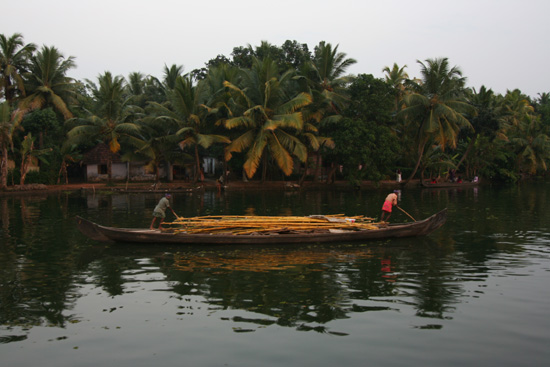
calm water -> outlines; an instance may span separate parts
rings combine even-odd
[[[80,215],[106,225],[141,227],[148,226],[159,195],[137,195],[62,193],[48,196],[0,197],[0,366],[9,366],[187,366],[515,366],[547,366],[550,360],[550,247],[550,184],[533,184],[500,188],[494,187],[436,190],[404,190],[401,205],[414,218],[423,218],[445,207],[450,210],[447,224],[429,237],[359,243],[340,243],[332,245],[203,247],[151,245],[106,245],[86,239],[75,228],[74,216]],[[219,214],[294,215],[311,214],[337,214],[378,216],[386,191],[343,192],[227,192],[221,195],[208,191],[173,195],[173,207],[180,216]],[[396,210],[391,221],[407,221],[407,217]]]

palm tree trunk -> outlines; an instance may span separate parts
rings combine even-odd
[[[65,178],[67,177],[66,172],[67,172],[66,168],[66,164],[64,158],[61,163],[61,165],[60,169],[58,173],[57,184],[60,184],[61,181],[61,177]],[[69,182],[65,182],[66,184]]]
[[[333,163],[331,163],[331,168],[328,174],[327,173],[326,184],[334,183],[335,179],[334,180],[335,173],[338,167],[338,166]]]
[[[194,148],[195,152],[195,166],[196,164],[195,174],[194,183],[197,183],[199,179],[200,175],[200,159],[198,149],[198,147],[196,143]]]
[[[301,186],[305,180],[305,178],[306,178],[309,165],[308,166],[309,161],[307,157],[306,160],[304,164],[304,171],[300,179],[299,180],[298,184]],[[308,156],[309,158],[309,154],[308,152]]]
[[[266,181],[267,173],[268,160],[267,159],[267,155],[264,151],[264,154],[262,158],[262,166],[263,164],[262,171],[262,175],[261,182],[263,183]]]
[[[1,169],[1,174],[0,189],[3,190],[7,188],[8,166],[8,150],[6,146],[2,144],[2,158],[0,163]]]
[[[412,173],[401,185],[403,187],[407,185],[414,177],[420,165],[427,140],[425,138],[421,144],[419,144],[418,153],[418,158],[414,169]]]
[[[166,165],[166,170],[167,170],[166,174],[166,178],[168,182],[173,182],[173,172],[172,165],[169,161],[165,161]]]
[[[30,156],[27,156],[23,158],[20,170],[20,184],[22,187],[25,183],[26,176],[28,172],[28,167],[30,163]]]
[[[108,182],[109,183],[111,183],[112,175],[112,159],[110,151],[108,154],[107,164]]]
[[[457,171],[461,165],[467,157],[475,143],[479,135],[480,134],[476,134],[470,141],[470,142],[466,150],[466,151],[457,165],[456,167]]]
[[[320,162],[321,158],[320,153],[320,148],[317,152],[316,161],[316,165],[315,172],[313,180],[314,182],[318,182],[320,174]]]

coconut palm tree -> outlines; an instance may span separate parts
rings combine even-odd
[[[79,162],[82,158],[82,156],[75,145],[63,144],[60,149],[61,159],[60,169],[58,175],[57,184],[59,184],[62,178],[65,184],[68,184],[68,176],[67,167],[71,164]]]
[[[498,104],[496,96],[492,90],[482,86],[479,91],[479,92],[474,89],[468,92],[468,100],[477,109],[477,114],[470,119],[473,129],[469,131],[472,133],[467,137],[468,143],[467,148],[455,168],[459,169],[462,164],[467,158],[469,154],[475,145],[480,135],[484,135],[492,139],[494,138],[499,128],[499,123],[497,113]]]
[[[160,182],[160,167],[163,162],[177,162],[184,163],[184,158],[187,161],[193,161],[193,157],[189,157],[177,149],[179,140],[177,132],[181,128],[176,121],[168,119],[156,118],[153,116],[147,115],[135,122],[139,129],[139,131],[127,137],[126,142],[135,149],[129,150],[123,155],[123,159],[128,161],[141,160],[147,161],[147,168],[155,173],[156,182]]]
[[[408,74],[406,73],[405,69],[407,65],[400,67],[395,62],[391,69],[387,66],[383,68],[382,72],[386,73],[385,77],[385,81],[394,89],[395,93],[395,111],[398,112],[400,102],[404,95],[406,90],[405,83],[409,78]]]
[[[76,65],[72,56],[65,58],[56,47],[51,47],[43,46],[39,52],[31,58],[29,69],[25,83],[27,96],[21,100],[16,111],[17,119],[22,119],[23,115],[33,110],[40,109],[51,106],[56,110],[62,114],[65,119],[73,118],[73,116],[68,106],[73,95],[75,84],[74,80],[66,76],[66,73]]]
[[[4,34],[0,34],[0,96],[3,96],[8,103],[12,106],[13,100],[18,96],[25,96],[25,89],[22,75],[28,68],[29,60],[37,47],[32,43],[24,44],[22,34],[16,33],[8,38]]]
[[[174,83],[174,87],[167,90],[167,96],[168,104],[151,103],[149,112],[152,117],[171,123],[175,123],[179,128],[175,133],[178,139],[181,149],[192,148],[194,152],[195,164],[194,181],[197,182],[200,176],[200,161],[199,146],[207,148],[216,143],[228,143],[231,141],[225,136],[207,133],[207,128],[205,119],[208,111],[204,103],[208,97],[206,84],[203,80],[194,86],[190,75],[177,77]]]
[[[536,174],[537,170],[546,171],[550,161],[550,138],[542,132],[539,119],[531,115],[522,122],[520,127],[509,141],[515,146],[517,154],[517,158],[516,162],[519,173],[523,171],[531,174]]]
[[[403,99],[405,107],[398,112],[398,117],[404,118],[416,139],[417,161],[412,173],[403,183],[404,186],[414,177],[421,162],[426,145],[432,140],[443,148],[447,146],[456,147],[458,133],[463,128],[472,128],[466,116],[475,114],[475,108],[465,100],[465,79],[457,66],[450,68],[447,57],[438,59],[427,59],[425,64],[420,61],[422,78],[417,87],[417,92],[406,94]]]
[[[504,97],[500,102],[498,112],[500,116],[501,128],[504,133],[514,127],[519,127],[521,123],[532,116],[534,112],[534,108],[531,104],[528,97],[523,94],[520,90],[516,89],[512,91],[508,91]]]
[[[329,43],[322,41],[315,47],[313,59],[309,62],[305,64],[300,73],[304,75],[311,90],[321,95],[319,96],[313,95],[314,101],[322,100],[325,110],[339,114],[348,101],[346,97],[346,87],[351,82],[352,78],[346,75],[347,69],[358,61],[352,58],[347,58],[346,54],[338,51],[338,44],[334,47]]]
[[[319,147],[334,148],[334,143],[331,139],[318,136],[317,131],[318,124],[338,121],[341,117],[340,113],[349,102],[347,86],[353,79],[345,74],[348,68],[358,61],[349,57],[344,53],[338,52],[338,44],[335,48],[329,43],[322,41],[315,48],[313,58],[308,62],[304,63],[300,69],[301,76],[297,77],[301,86],[301,90],[312,96],[312,103],[302,110],[306,129],[309,133],[300,135],[303,143],[313,151],[319,153]],[[313,181],[318,181],[321,155],[317,154],[316,172]],[[299,181],[302,182],[305,176]]]
[[[545,171],[550,157],[549,153],[549,137],[545,133],[540,123],[540,117],[535,114],[534,108],[530,103],[529,98],[516,89],[508,92],[500,102],[499,109],[500,114],[501,130],[498,132],[503,139],[509,141],[516,154],[516,165],[518,173],[523,171],[533,174],[539,169]]]
[[[7,188],[8,165],[8,150],[11,146],[13,150],[13,143],[12,139],[14,130],[17,126],[13,123],[11,109],[9,104],[7,101],[0,104],[0,158],[1,156],[0,165],[0,190]]]
[[[163,84],[165,89],[169,90],[174,88],[177,78],[183,75],[183,71],[184,69],[183,65],[176,65],[174,64],[169,67],[166,64],[164,67],[164,77]]]
[[[21,143],[20,152],[21,156],[20,175],[20,184],[21,186],[25,184],[26,177],[30,167],[34,160],[38,159],[46,163],[46,162],[43,156],[51,152],[52,149],[35,149],[34,145],[35,139],[30,132],[24,138]]]
[[[230,160],[233,153],[246,151],[246,160],[243,167],[247,176],[252,179],[262,161],[263,166],[262,181],[266,180],[268,158],[272,157],[285,175],[291,175],[293,168],[293,157],[297,157],[302,163],[307,157],[307,148],[296,136],[296,132],[303,130],[303,116],[299,109],[310,104],[312,100],[311,95],[304,93],[297,93],[292,78],[295,72],[289,71],[281,75],[275,62],[268,58],[260,59],[254,57],[252,69],[244,71],[243,81],[238,86],[226,80],[225,85],[231,91],[235,105],[232,111],[234,117],[226,120],[223,125],[228,129],[240,129],[245,131],[230,143],[226,150],[226,159]]]
[[[67,121],[71,129],[68,133],[68,144],[73,144],[82,145],[94,141],[106,143],[112,153],[118,153],[121,148],[120,142],[122,137],[133,134],[138,133],[138,128],[133,122],[135,114],[141,110],[130,104],[131,100],[126,90],[126,84],[124,78],[120,76],[113,77],[110,72],[106,72],[98,77],[98,85],[91,81],[87,81],[93,97],[93,106],[91,111],[87,110],[87,116],[83,118],[75,118]],[[112,174],[112,160],[109,154],[107,166],[108,179],[111,180]]]

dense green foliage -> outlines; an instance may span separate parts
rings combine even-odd
[[[164,80],[133,71],[126,78],[105,72],[94,81],[78,81],[67,77],[67,72],[76,66],[74,57],[65,57],[57,48],[24,43],[22,34],[0,35],[0,97],[2,117],[0,128],[1,188],[5,188],[19,177],[24,181],[30,166],[39,164],[39,173],[32,172],[26,179],[49,184],[67,178],[67,166],[78,163],[83,154],[101,142],[126,160],[146,163],[157,180],[172,178],[159,176],[159,167],[179,166],[198,181],[204,156],[214,157],[223,164],[222,173],[231,168],[234,176],[246,175],[248,179],[276,179],[288,176],[330,181],[342,177],[355,185],[361,181],[392,179],[397,168],[406,175],[405,185],[412,178],[445,177],[451,169],[466,178],[480,176],[488,179],[506,181],[547,174],[550,161],[550,96],[543,92],[534,100],[516,89],[500,96],[484,86],[478,91],[467,87],[462,71],[444,58],[420,60],[421,75],[410,79],[405,66],[386,67],[384,80],[368,74],[348,75],[346,69],[356,61],[323,40],[310,51],[308,45],[289,40],[279,47],[264,41],[260,46],[235,47],[230,56],[219,55],[205,63],[205,67],[183,75],[182,65],[164,66]],[[9,160],[15,163],[12,177],[8,173]]]

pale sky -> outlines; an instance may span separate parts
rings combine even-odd
[[[500,94],[517,88],[533,97],[550,89],[550,0],[338,0],[282,0],[266,2],[259,0],[208,1],[168,0],[2,0],[0,32],[8,37],[15,33],[23,34],[25,42],[57,47],[65,56],[75,56],[77,67],[68,75],[80,80],[87,79],[94,80],[105,71],[124,76],[136,71],[162,78],[164,65],[183,65],[185,73],[204,66],[206,62],[220,54],[230,57],[233,48],[239,46],[259,46],[263,40],[280,47],[287,39],[306,43],[311,51],[321,40],[339,46],[338,50],[358,62],[348,69],[350,74],[372,74],[376,77],[383,77],[382,69],[395,63],[401,66],[407,65],[406,70],[411,78],[420,76],[417,60],[447,57],[451,65],[460,67],[468,81],[466,85],[478,89],[482,84]]]

